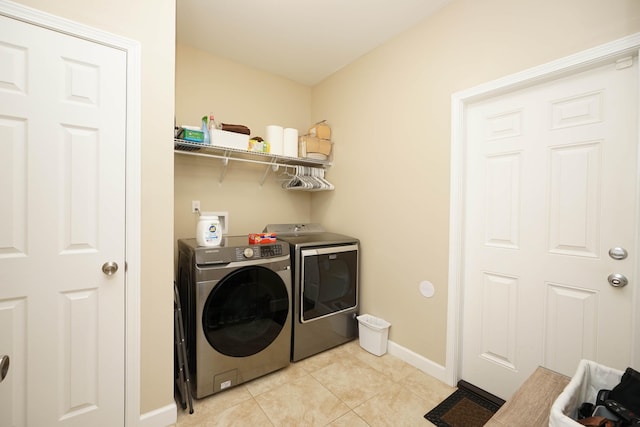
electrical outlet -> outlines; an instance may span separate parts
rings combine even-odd
[[[192,213],[196,213],[200,212],[200,201],[196,200],[192,200]]]

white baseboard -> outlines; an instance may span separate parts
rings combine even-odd
[[[404,347],[397,344],[392,341],[388,341],[387,349],[388,353],[398,358],[437,379],[451,386],[455,386],[455,384],[450,384],[450,380],[445,367],[434,362]]]
[[[146,413],[141,415],[138,426],[141,427],[167,427],[176,424],[177,418],[177,407],[174,401],[174,403],[165,406]]]

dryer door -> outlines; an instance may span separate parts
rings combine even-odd
[[[357,306],[358,282],[358,244],[349,245],[322,247],[301,250],[300,295],[300,322],[305,323],[353,309]]]
[[[250,356],[263,350],[273,342],[284,327],[289,311],[289,296],[286,285],[280,276],[272,270],[259,266],[248,266],[234,271],[219,281],[210,293],[205,304],[202,318],[203,332],[210,345],[221,354],[234,357]]]

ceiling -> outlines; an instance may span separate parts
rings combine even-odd
[[[284,77],[305,85],[313,86],[348,64],[423,20],[452,0],[177,0],[177,41],[234,61]]]

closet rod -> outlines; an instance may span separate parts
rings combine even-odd
[[[274,166],[282,166],[288,168],[295,168],[296,165],[278,162],[277,160],[267,161],[251,159],[247,159],[222,155],[184,151],[176,150],[175,152],[180,154],[196,156],[212,158],[216,158],[224,160],[228,160],[245,162],[265,165]]]
[[[232,157],[222,155],[185,151],[176,151],[176,153],[187,155],[221,159],[223,162],[223,169],[219,179],[219,183],[223,182],[229,160],[238,161],[249,163],[264,165],[268,165],[260,183],[261,187],[266,180],[268,174],[271,169],[277,171],[281,166],[288,169],[290,168],[294,169],[297,165],[292,165],[280,163],[274,160],[269,162],[265,161]]]

